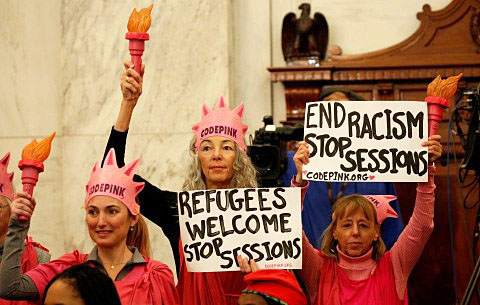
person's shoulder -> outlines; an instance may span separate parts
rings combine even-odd
[[[169,266],[159,261],[147,258],[145,258],[146,262],[147,262],[146,267],[148,273],[153,275],[158,276],[164,277],[173,280],[173,273],[169,267]]]
[[[35,251],[37,255],[37,260],[38,264],[41,264],[50,262],[51,258],[51,254],[47,251],[43,249],[38,247],[34,247]]]
[[[62,256],[50,262],[53,263],[60,264],[73,265],[80,264],[86,261],[88,256],[88,254],[83,254],[78,252],[80,251],[76,250],[75,250],[71,253],[65,254]]]
[[[148,267],[160,270],[170,270],[169,266],[157,260],[152,259],[148,258],[144,258],[147,263],[147,267]]]

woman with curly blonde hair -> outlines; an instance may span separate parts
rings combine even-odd
[[[213,110],[204,104],[202,111],[202,120],[193,126],[194,137],[189,148],[192,157],[182,189],[187,190],[238,188],[257,188],[256,170],[246,153],[246,147],[244,138],[247,126],[242,123],[243,109],[243,103],[231,111],[225,104],[222,97]],[[145,187],[137,197],[140,205],[140,212],[156,224],[160,226],[170,242],[175,260],[178,278],[177,288],[181,304],[196,305],[236,304],[241,293],[245,286],[241,272],[220,272],[198,273],[188,272],[184,260],[178,222],[178,214],[176,202],[176,193],[162,190],[154,186],[136,174],[133,181],[145,182]],[[111,132],[106,151],[113,147],[116,151],[117,161],[119,165],[123,163],[127,133],[134,108],[142,91],[142,76],[133,69],[133,64],[127,60],[124,64],[126,70],[121,78],[121,86],[123,97],[119,114],[116,122]]]

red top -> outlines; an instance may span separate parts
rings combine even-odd
[[[407,295],[407,283],[409,275],[423,251],[425,245],[433,229],[434,204],[435,198],[434,191],[435,187],[433,175],[435,171],[435,167],[429,167],[429,180],[425,183],[418,183],[415,207],[409,222],[391,249],[376,263],[371,257],[371,251],[360,257],[349,257],[338,250],[338,262],[326,257],[313,247],[303,233],[303,240],[302,259],[303,267],[299,274],[307,288],[308,294],[315,305],[336,304],[408,304]],[[302,188],[302,200],[306,189]]]
[[[239,296],[246,287],[242,274],[238,271],[216,272],[188,272],[180,240],[179,246],[180,248],[180,268],[177,289],[180,299],[180,303],[184,305],[237,305]]]
[[[178,304],[178,297],[175,289],[172,272],[166,265],[160,262],[146,258],[144,258],[147,263],[135,266],[132,271],[121,280],[114,282],[123,305],[146,304],[164,304],[168,305],[173,304]],[[75,265],[83,263],[87,260],[88,254],[80,254],[76,249],[73,253],[65,255],[47,264],[43,264],[26,273],[34,282],[40,295],[39,299],[43,299],[43,294],[46,286],[53,277],[68,268]]]

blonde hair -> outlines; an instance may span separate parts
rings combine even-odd
[[[148,228],[146,223],[143,217],[139,213],[138,217],[139,216],[137,224],[133,226],[133,230],[129,230],[126,242],[127,246],[132,247],[136,247],[143,256],[149,258],[151,257],[151,247]]]
[[[339,198],[332,207],[332,221],[322,235],[321,251],[324,255],[337,261],[338,261],[338,255],[336,247],[337,242],[333,235],[335,229],[337,225],[338,220],[346,216],[349,216],[354,213],[359,209],[363,211],[368,220],[373,220],[376,228],[380,229],[380,224],[378,223],[376,211],[372,204],[363,196],[355,194]],[[373,248],[372,259],[376,261],[379,261],[386,251],[386,247],[380,236],[379,236],[377,241],[372,243]]]
[[[233,188],[255,188],[258,186],[257,177],[257,172],[250,159],[246,153],[235,143],[235,159],[233,165],[234,174],[233,175],[230,187]],[[205,179],[197,153],[195,151],[195,145],[196,139],[194,136],[190,143],[190,153],[192,160],[188,168],[186,177],[181,190],[187,191],[190,190],[202,190],[206,189]]]

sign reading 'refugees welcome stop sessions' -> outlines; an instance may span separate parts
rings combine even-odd
[[[260,269],[302,269],[301,256],[302,246],[300,188],[253,188],[251,189],[230,189],[187,191],[178,193],[178,207],[182,244],[188,271],[193,272],[238,271],[239,269],[236,259],[237,255],[255,259]]]
[[[304,139],[310,146],[310,163],[303,167],[303,178],[309,180],[328,181],[387,182],[426,182],[428,178],[428,150],[420,144],[428,139],[427,107],[425,102],[395,101],[342,101],[340,102],[314,102],[306,104]]]

